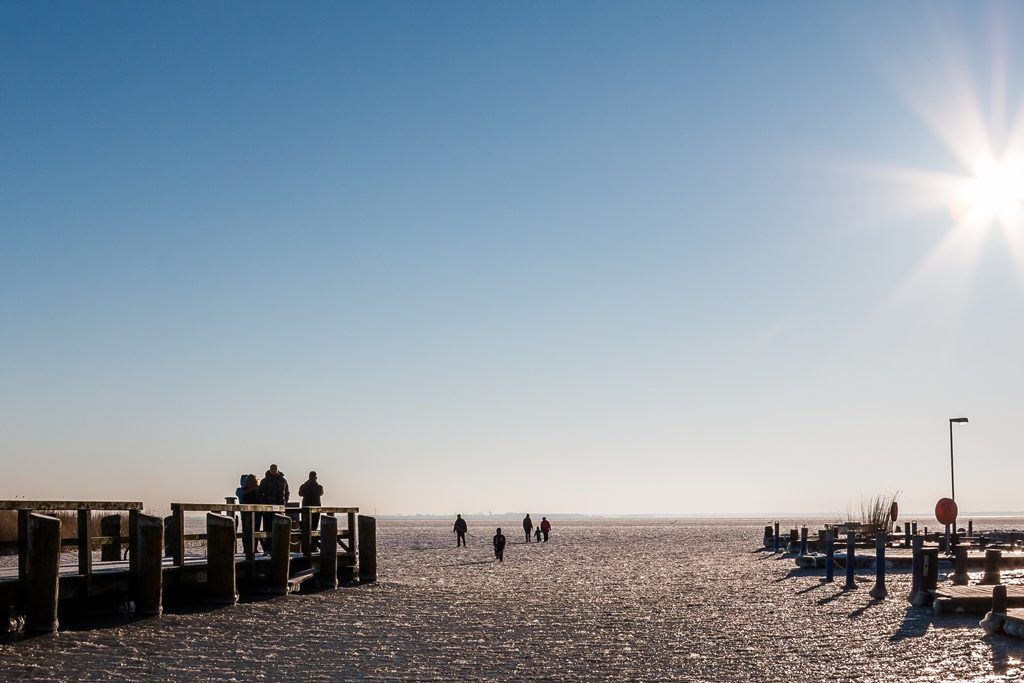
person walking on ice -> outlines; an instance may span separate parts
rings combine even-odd
[[[534,525],[528,512],[523,520],[522,525],[524,530],[527,544],[529,543],[533,527]]]
[[[466,547],[466,534],[468,530],[468,526],[465,520],[461,516],[461,514],[457,514],[457,518],[454,524],[453,532],[457,535],[457,547]]]
[[[539,527],[540,530],[543,534],[543,541],[547,543],[551,527],[551,523],[545,518],[547,517],[542,517],[542,521]]]
[[[503,555],[506,543],[506,537],[502,534],[502,530],[499,526],[496,531],[496,533],[493,538],[493,544],[495,556],[499,562],[503,562]]]

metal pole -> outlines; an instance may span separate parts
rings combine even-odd
[[[953,430],[952,428],[953,422],[950,418],[949,424],[950,446],[951,474],[951,499],[955,501],[955,484],[953,460]]]

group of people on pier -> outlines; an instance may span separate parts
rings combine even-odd
[[[537,543],[548,541],[552,526],[546,517],[542,517],[541,523],[535,526],[528,512],[522,522],[526,543],[531,543],[531,536],[534,536]],[[465,547],[468,530],[468,524],[461,514],[457,514],[453,529],[457,539],[457,547]],[[499,562],[503,562],[504,551],[506,544],[506,538],[498,526],[492,540],[495,556]]]
[[[261,481],[253,474],[241,474],[239,486],[236,490],[236,497],[239,504],[285,505],[289,502],[290,494],[288,482],[284,474],[276,464],[271,464]],[[315,507],[322,505],[323,487],[318,481],[316,471],[310,471],[308,479],[301,485],[298,492],[303,507]],[[261,526],[268,531],[272,528],[274,512],[266,512],[261,514],[256,514],[254,519],[255,531],[261,531]],[[271,546],[271,538],[259,539],[263,551],[269,553]],[[312,525],[315,530],[318,526],[319,515],[315,513],[312,517]]]

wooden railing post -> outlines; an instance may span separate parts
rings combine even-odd
[[[58,627],[57,612],[59,584],[59,562],[61,543],[61,523],[58,518],[36,514],[30,514],[27,519],[26,550],[26,604],[27,630],[36,633],[55,633]]]
[[[376,555],[376,535],[375,518],[371,516],[358,515],[358,548],[359,576],[361,582],[371,582],[377,579]]]
[[[241,518],[242,540],[243,551],[247,560],[254,561],[256,544],[254,536],[255,515],[263,513],[245,512],[240,513]]]
[[[312,517],[311,510],[307,507],[301,508],[300,539],[300,545],[302,554],[309,558],[312,553]]]
[[[270,531],[271,535],[271,564],[269,576],[270,588],[270,593],[282,595],[287,594],[288,588],[290,557],[290,539],[292,519],[286,515],[280,514],[274,514]]]
[[[25,581],[27,576],[28,562],[28,544],[29,522],[31,510],[25,509],[19,509],[17,512],[18,517],[17,521],[18,527],[18,575],[21,586],[25,587]]]
[[[162,517],[140,514],[137,519],[137,532],[136,546],[130,551],[137,556],[137,572],[135,578],[135,601],[137,614],[149,616],[159,616],[162,611],[162,558],[164,525]]]
[[[137,558],[135,554],[138,538],[138,520],[139,510],[131,509],[128,513],[129,538],[128,543],[128,549],[129,571],[133,574],[137,572],[138,567]]]
[[[79,574],[89,577],[92,571],[92,538],[90,526],[91,514],[90,510],[77,510],[77,523],[78,563]],[[88,577],[86,583],[88,586]]]
[[[105,543],[101,547],[101,561],[108,562],[113,561],[117,561],[121,559],[121,515],[111,515],[103,516],[100,521],[101,536],[109,537],[109,543]]]
[[[219,604],[234,604],[237,600],[235,551],[236,543],[234,518],[212,512],[207,514],[207,601]]]
[[[331,515],[322,515],[320,519],[320,561],[317,579],[319,585],[324,588],[336,588],[338,584],[338,547],[337,543],[338,529],[338,519]]]
[[[185,535],[184,512],[180,507],[172,511],[174,519],[174,530],[175,536],[173,548],[173,564],[180,567],[184,565],[185,549]]]

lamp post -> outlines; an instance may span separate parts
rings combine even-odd
[[[968,418],[965,417],[949,418],[950,450],[951,474],[951,499],[955,501],[955,483],[953,461],[953,423],[968,423]]]

